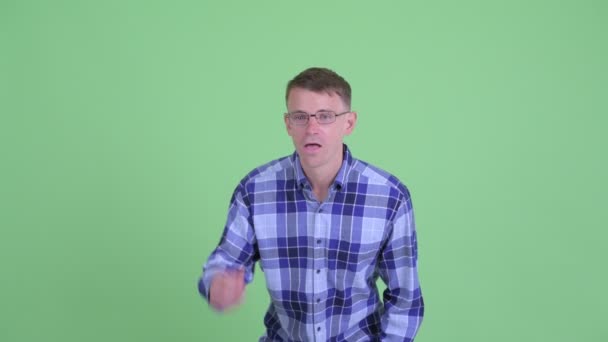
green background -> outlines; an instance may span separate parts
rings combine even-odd
[[[226,315],[215,314],[198,295],[196,285],[202,265],[220,237],[230,196],[238,181],[254,167],[294,151],[282,122],[285,82],[308,66],[328,66],[344,76],[353,86],[353,109],[359,112],[358,128],[347,141],[355,156],[386,169],[406,183],[413,195],[419,237],[420,273],[427,312],[417,341],[608,341],[606,176],[608,68],[608,4],[604,1],[383,1],[373,3],[348,1],[0,1],[0,341],[255,341],[263,332],[262,318],[269,300],[259,272],[242,307]]]

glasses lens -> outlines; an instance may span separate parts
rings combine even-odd
[[[316,114],[316,116],[317,120],[322,124],[332,123],[335,119],[335,113],[334,113],[330,111],[321,111]]]
[[[306,124],[308,120],[308,114],[304,113],[292,113],[291,115],[290,113],[290,118],[294,124],[301,125]]]

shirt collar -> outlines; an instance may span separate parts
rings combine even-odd
[[[347,181],[347,176],[351,166],[353,162],[353,158],[347,145],[343,143],[343,161],[341,166],[334,180],[333,184],[337,190],[341,190],[345,185]],[[310,183],[306,177],[302,168],[299,156],[295,151],[292,156],[292,161],[294,165],[295,173],[295,177],[297,181],[297,187],[300,189],[307,185],[310,187]]]

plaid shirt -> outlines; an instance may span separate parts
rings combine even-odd
[[[345,144],[343,163],[329,191],[327,199],[321,203],[315,199],[311,186],[303,172],[297,153],[266,164],[252,171],[238,185],[232,197],[225,229],[218,247],[213,251],[203,269],[203,275],[199,282],[199,291],[208,300],[210,282],[214,274],[225,269],[245,268],[245,282],[252,282],[255,262],[259,261],[264,274],[271,302],[264,319],[266,333],[259,341],[413,341],[422,320],[424,308],[417,272],[417,245],[412,203],[408,190],[397,178],[352,156]],[[387,286],[381,302],[376,285],[379,276]]]

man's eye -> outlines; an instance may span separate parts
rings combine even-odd
[[[299,121],[303,121],[307,120],[308,116],[307,114],[294,114],[293,117],[293,119]]]
[[[331,119],[332,115],[332,113],[328,112],[319,112],[317,115],[320,120],[327,120]]]

